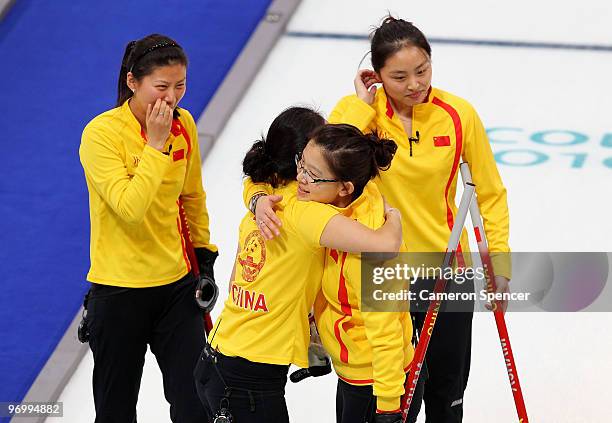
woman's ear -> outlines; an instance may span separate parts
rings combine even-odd
[[[136,88],[136,80],[133,75],[132,72],[128,72],[126,76],[126,83],[129,88],[132,92],[134,92]]]
[[[339,192],[339,195],[343,197],[346,196],[351,196],[354,191],[354,186],[352,182],[342,182],[342,187]]]

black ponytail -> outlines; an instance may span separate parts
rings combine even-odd
[[[296,154],[301,153],[308,141],[311,133],[326,122],[323,117],[314,110],[303,107],[291,107],[280,114],[272,123],[266,136],[255,142],[243,160],[243,173],[248,176],[256,183],[266,183],[276,187],[296,179],[297,173],[295,159]]]
[[[157,34],[151,34],[141,39],[129,42],[126,47],[122,61],[119,76],[116,108],[120,106],[133,95],[127,84],[127,73],[131,72],[136,80],[140,80],[153,72],[155,68],[163,66],[179,64],[187,66],[188,62],[187,56],[181,47],[173,40],[165,35]]]
[[[381,138],[375,133],[365,135],[356,127],[346,124],[328,124],[316,131],[312,136],[313,142],[320,147],[329,167],[335,178],[345,182],[350,182],[354,185],[353,200],[361,195],[365,186],[370,180],[379,175],[379,171],[388,169],[397,150],[397,144],[392,140]]]
[[[382,138],[381,138],[375,133],[371,133],[364,136],[369,142],[374,154],[373,158],[374,160],[372,168],[372,174],[371,178],[373,178],[379,174],[379,170],[385,171],[389,169],[393,158],[397,150],[397,145],[394,141]]]
[[[127,74],[129,70],[128,65],[129,61],[137,41],[130,41],[127,45],[124,53],[121,65],[118,81],[118,89],[117,102],[116,107],[118,107],[124,103],[127,100],[132,97],[133,93],[130,89],[127,84]]]
[[[250,177],[254,183],[267,183],[275,187],[277,186],[278,182],[277,174],[278,170],[278,166],[274,160],[266,151],[266,140],[262,136],[262,139],[255,142],[252,147],[247,153],[243,161],[243,170],[244,174]]]

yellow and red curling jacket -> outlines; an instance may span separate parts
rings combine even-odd
[[[361,271],[361,258],[359,254],[354,254],[328,249],[326,255],[322,287],[314,306],[315,318],[321,339],[326,350],[331,358],[338,377],[353,385],[373,385],[373,392],[377,399],[377,408],[385,412],[399,410],[400,398],[404,391],[405,374],[411,363],[414,352],[411,340],[413,330],[409,312],[378,311],[366,312],[362,310]],[[366,185],[363,194],[344,209],[336,209],[346,215],[373,229],[381,227],[384,223],[384,203],[379,190],[373,181]]]
[[[90,255],[91,266],[86,280],[95,283],[133,288],[160,286],[178,280],[190,270],[181,232],[178,203],[180,198],[184,206],[194,246],[217,251],[217,247],[210,243],[209,222],[206,206],[206,196],[202,186],[201,162],[195,122],[188,111],[180,109],[180,117],[173,120],[171,132],[164,148],[165,154],[147,145],[145,134],[126,101],[123,105],[98,115],[84,128],[79,152],[86,179],[89,194],[91,229]]]
[[[407,134],[402,123],[393,110],[383,89],[377,90],[373,104],[369,105],[354,95],[342,98],[329,116],[329,123],[350,123],[365,132],[377,131],[380,135],[397,141],[398,149],[390,169],[375,180],[389,204],[400,209],[403,219],[404,241],[409,252],[444,252],[446,248],[457,210],[455,199],[459,168],[462,159],[469,163],[486,232],[495,274],[511,278],[511,268],[508,242],[509,230],[509,219],[506,190],[500,178],[485,130],[475,110],[467,101],[439,89],[432,88],[425,102],[414,106],[412,112],[412,134]],[[461,235],[460,250],[467,253],[469,249],[466,230]],[[410,142],[409,137],[419,140]]]

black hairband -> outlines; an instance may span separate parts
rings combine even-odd
[[[153,51],[160,49],[160,48],[173,47],[181,48],[180,46],[173,42],[162,42],[152,46],[147,49],[134,60],[132,65],[129,70],[131,73],[134,67],[138,62],[140,60],[145,56]]]

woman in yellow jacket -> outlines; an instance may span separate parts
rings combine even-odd
[[[330,122],[350,123],[365,131],[376,131],[398,142],[398,152],[392,168],[377,179],[377,184],[387,200],[402,211],[404,239],[409,252],[444,252],[456,214],[455,196],[459,162],[463,160],[469,163],[486,229],[499,292],[507,292],[510,272],[508,237],[509,221],[506,192],[498,172],[485,130],[474,108],[464,99],[431,86],[432,71],[431,48],[424,34],[411,23],[388,16],[375,31],[371,40],[372,70],[360,70],[354,81],[356,93],[340,100],[330,115]],[[472,312],[469,307],[458,313],[441,313],[438,317],[426,360],[429,375],[424,392],[427,421],[436,423],[461,422],[463,413],[463,393],[467,383],[470,365]],[[464,230],[458,251],[469,252],[467,236]],[[450,289],[473,290],[473,284],[453,284]],[[416,320],[418,329],[422,326],[423,314],[419,313]],[[433,281],[421,281],[430,289]],[[436,267],[442,263],[425,263]]]
[[[239,422],[285,422],[289,420],[284,394],[289,364],[308,367],[309,325],[308,315],[321,284],[325,246],[349,251],[397,251],[401,244],[400,216],[395,209],[386,208],[386,222],[376,231],[342,215],[340,208],[348,205],[355,187],[354,178],[362,170],[357,168],[345,176],[331,173],[326,150],[317,144],[318,135],[326,130],[325,126],[315,132],[302,157],[296,160],[312,130],[324,122],[316,112],[301,108],[291,108],[281,114],[272,124],[265,140],[257,141],[246,155],[243,165],[244,173],[255,183],[269,184],[276,195],[282,195],[278,213],[284,229],[282,235],[271,241],[266,241],[259,232],[258,224],[250,212],[243,218],[239,230],[239,245],[229,297],[209,337],[210,344],[203,352],[195,373],[198,392],[205,406],[218,416],[231,414]],[[375,152],[390,163],[396,145],[391,141],[368,138],[356,130],[362,142],[371,140],[368,157],[372,165]],[[296,161],[300,163],[296,181]],[[253,188],[247,182],[246,191]]]
[[[336,401],[336,423],[395,422],[400,418],[400,399],[404,392],[405,376],[409,369],[414,351],[411,343],[413,330],[411,319],[406,307],[401,311],[396,310],[393,304],[381,304],[375,308],[364,306],[362,292],[367,292],[367,280],[362,280],[362,255],[327,248],[322,287],[314,307],[314,316],[323,346],[330,355],[338,378]],[[361,131],[345,124],[337,131],[335,125],[329,125],[329,130],[317,139],[318,144],[325,147],[328,152],[332,172],[337,175],[354,172],[353,167],[374,170],[370,175],[364,172],[361,180],[357,183],[350,204],[342,210],[353,219],[372,228],[378,228],[384,221],[383,202],[376,184],[370,182],[366,184],[361,194],[363,183],[385,172],[377,172],[381,164],[378,160],[376,166],[372,166],[367,159],[371,143],[356,135]],[[409,422],[415,421],[418,413],[418,401],[409,417]],[[338,143],[338,138],[347,137],[347,132],[352,134],[350,142]],[[346,156],[356,157],[346,161]]]
[[[135,422],[136,406],[147,344],[155,355],[163,377],[165,398],[171,403],[170,416],[173,422],[203,422],[207,417],[193,385],[193,369],[204,344],[205,333],[201,311],[194,300],[195,283],[182,239],[179,200],[183,204],[200,264],[200,272],[212,277],[217,248],[211,243],[205,193],[202,186],[200,153],[195,122],[189,112],[177,106],[185,93],[187,58],[182,48],[173,40],[163,35],[153,34],[127,44],[120,72],[117,106],[95,117],[84,129],[79,152],[89,192],[91,227],[91,266],[86,279],[92,284],[88,296],[86,328],[94,360],[93,390],[97,422]]]

